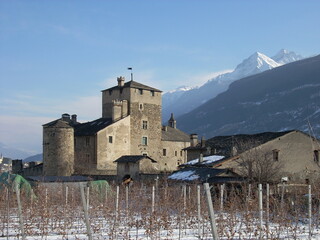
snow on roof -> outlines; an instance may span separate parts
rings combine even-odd
[[[195,171],[191,170],[187,171],[173,173],[171,176],[167,177],[172,180],[183,180],[190,181],[194,180],[199,179],[199,175],[195,174]]]
[[[225,156],[215,155],[211,155],[213,156],[209,156],[203,157],[203,160],[200,164],[199,162],[199,158],[192,160],[184,164],[187,165],[202,164],[207,165],[205,164],[210,164],[219,160],[223,159],[224,157]]]

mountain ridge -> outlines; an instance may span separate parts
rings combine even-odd
[[[320,54],[315,57],[309,58],[290,63],[258,74],[246,77],[231,83],[228,90],[220,94],[194,110],[177,118],[177,124],[180,129],[190,133],[196,132],[207,137],[222,135],[245,133],[253,133],[269,131],[283,131],[289,129],[295,129],[304,131],[308,131],[307,120],[310,120],[313,124],[318,136],[320,133],[320,124],[316,124],[320,119],[320,111],[318,102],[320,102]]]
[[[283,65],[274,61],[273,59],[259,52],[255,52],[236,66],[236,68],[231,72],[221,74],[214,78],[210,79],[204,84],[201,86],[182,91],[170,92],[163,94],[163,111],[162,118],[165,122],[173,112],[176,117],[191,111],[192,110],[221,93],[227,90],[230,84],[236,80],[268,70]],[[282,49],[275,56],[280,61],[295,61],[302,57],[292,52]]]

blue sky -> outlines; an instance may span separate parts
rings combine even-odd
[[[203,83],[218,72],[231,69],[254,52],[258,51],[270,56],[274,55],[282,48],[294,51],[306,57],[320,53],[320,1],[312,0],[305,1],[285,0],[251,1],[161,0],[129,0],[53,1],[28,1],[2,0],[0,4],[0,143],[34,153],[41,152],[42,142],[42,124],[57,118],[65,112],[78,114],[78,119],[82,121],[92,120],[101,117],[101,90],[114,86],[117,76],[124,75],[128,81],[131,75],[126,67],[133,67],[134,77],[136,81],[167,91],[183,85],[193,86]]]

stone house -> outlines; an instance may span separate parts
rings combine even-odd
[[[102,117],[98,119],[85,123],[78,123],[76,115],[63,114],[61,118],[43,125],[43,174],[49,176],[92,175],[116,175],[117,171],[117,164],[116,160],[123,156],[147,156],[155,160],[157,164],[158,173],[175,171],[179,164],[186,162],[186,155],[183,149],[190,146],[190,136],[176,128],[176,122],[172,114],[168,122],[168,126],[162,126],[161,112],[162,106],[161,95],[161,91],[134,81],[125,82],[124,77],[119,77],[117,86],[112,87],[102,91]]]
[[[148,156],[140,155],[130,155],[126,156],[123,156],[116,160],[115,161],[117,164],[117,175],[120,179],[120,177],[129,176],[135,180],[140,179],[142,174],[145,175],[151,175],[158,174],[159,172],[158,165],[156,161]]]
[[[246,141],[242,150],[238,143],[238,155],[231,154],[227,157],[210,165],[214,168],[225,169],[231,169],[242,176],[244,173],[248,174],[248,163],[252,164],[258,161],[261,166],[260,169],[256,169],[262,174],[268,174],[270,181],[279,182],[283,179],[288,179],[289,182],[302,183],[316,181],[320,176],[320,160],[319,156],[320,150],[320,142],[316,139],[300,131],[286,131],[288,132],[273,133],[265,133],[266,141],[263,140],[263,134],[251,136],[251,139],[258,139],[262,140],[261,143],[249,141],[251,142]],[[271,172],[276,170],[273,177]],[[253,166],[251,171],[255,171]],[[223,141],[220,138],[220,143]]]

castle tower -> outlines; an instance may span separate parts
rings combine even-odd
[[[120,101],[122,104],[122,109],[125,109],[130,117],[130,133],[131,155],[140,155],[145,154],[149,156],[153,156],[158,154],[157,149],[159,149],[161,141],[161,91],[157,89],[144,85],[134,81],[125,82],[124,76],[117,78],[118,85],[116,86],[102,91],[102,117],[105,118],[117,119],[114,114],[120,115]],[[125,117],[127,115],[123,112],[121,116]]]
[[[72,125],[73,123],[71,118],[69,114],[63,114],[62,118],[44,125],[43,126],[43,174],[46,176],[72,176],[74,169],[74,129]]]

